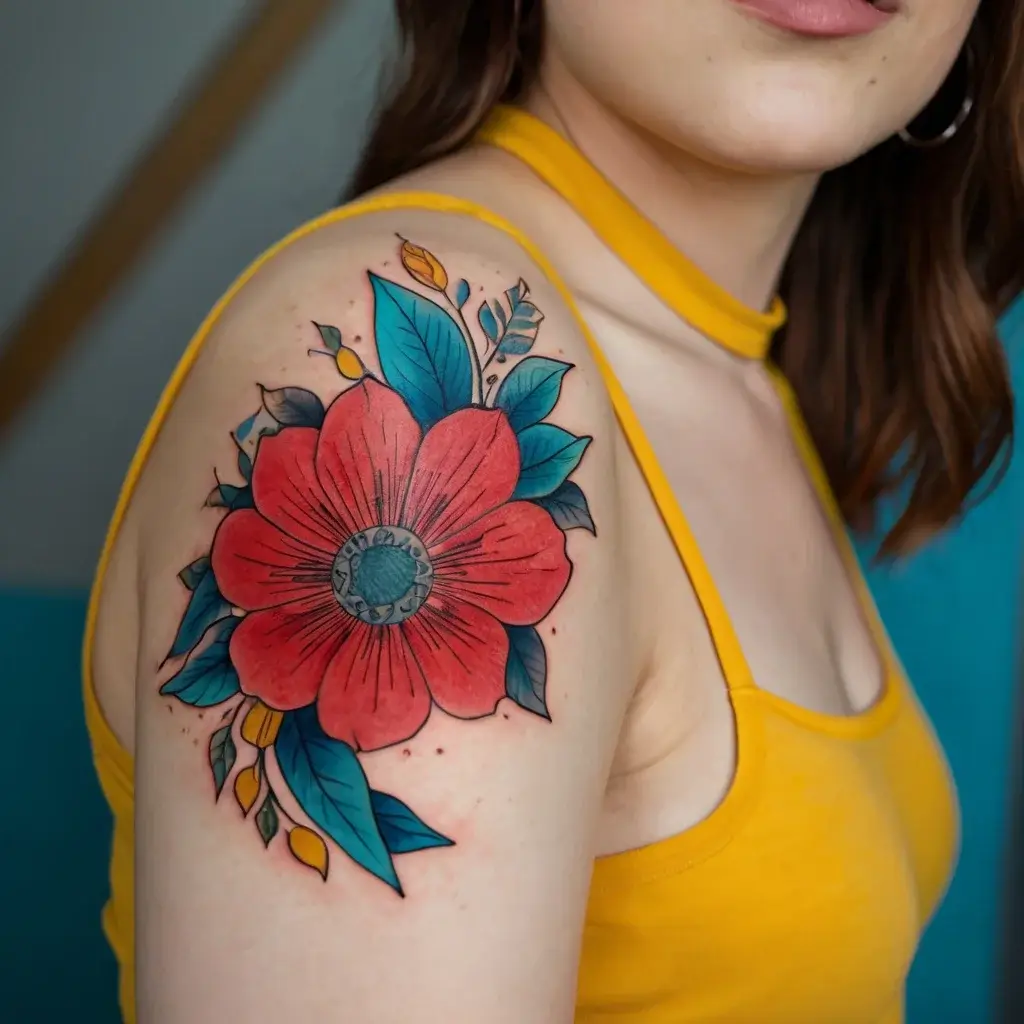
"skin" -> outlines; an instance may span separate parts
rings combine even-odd
[[[297,1013],[376,1022],[474,1020],[563,1024],[572,1019],[578,949],[592,857],[633,848],[684,830],[711,813],[728,788],[735,765],[732,712],[698,602],[614,421],[583,339],[554,289],[511,242],[480,224],[399,212],[336,226],[282,254],[241,293],[215,330],[160,436],[117,544],[101,606],[94,670],[101,704],[123,744],[136,752],[139,1018],[149,1024],[276,1020]],[[409,746],[369,755],[374,782],[414,800],[431,823],[457,832],[455,848],[402,861],[408,899],[398,902],[341,861],[328,886],[296,872],[285,856],[265,853],[223,804],[215,806],[191,737],[196,721],[156,697],[162,660],[184,606],[176,571],[208,547],[213,521],[196,515],[213,466],[231,463],[229,429],[248,413],[256,380],[303,386],[327,395],[339,385],[332,368],[306,356],[310,318],[367,336],[370,313],[364,273],[394,262],[394,234],[415,238],[471,282],[527,277],[547,318],[536,352],[578,365],[558,407],[558,421],[595,439],[578,474],[600,528],[598,541],[572,535],[573,582],[545,627],[553,724],[539,730],[519,712],[470,727],[435,716]],[[925,105],[955,60],[977,7],[975,0],[911,0],[884,30],[861,40],[812,40],[779,33],[724,0],[635,0],[629,6],[548,0],[549,44],[541,83],[526,105],[567,136],[699,266],[750,306],[765,307],[818,176],[885,140]],[[731,356],[665,309],[528,170],[498,151],[474,148],[393,184],[395,188],[431,188],[482,201],[523,228],[561,271],[639,414],[715,579],[759,686],[795,703],[831,714],[849,714],[872,704],[882,687],[880,655],[763,367]]]

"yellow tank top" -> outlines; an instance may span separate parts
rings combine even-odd
[[[904,1020],[904,986],[918,940],[947,884],[955,857],[958,823],[951,778],[935,738],[898,664],[869,595],[793,394],[779,372],[772,370],[800,452],[830,520],[887,668],[883,693],[870,709],[847,718],[807,710],[757,687],[691,530],[627,398],[577,312],[624,432],[702,605],[728,687],[736,728],[737,767],[728,793],[711,816],[676,837],[596,861],[584,932],[576,1013],[577,1024],[845,1024],[898,1024]],[[766,358],[772,332],[785,316],[780,302],[765,314],[746,308],[707,278],[561,137],[525,112],[502,109],[486,125],[480,138],[521,158],[569,202],[603,240],[664,303],[713,340],[749,358]],[[415,208],[473,216],[512,236],[551,280],[575,312],[572,298],[542,253],[513,226],[476,203],[429,193],[393,193],[349,205],[302,227],[259,259],[218,304],[193,339],[163,395],[129,470],[98,567],[87,623],[83,660],[86,717],[101,785],[114,814],[110,900],[104,910],[103,927],[121,966],[121,1007],[126,1022],[134,1022],[133,917],[133,762],[102,717],[91,678],[92,647],[100,590],[115,536],[160,427],[214,322],[256,269],[297,239],[327,224],[377,210]]]

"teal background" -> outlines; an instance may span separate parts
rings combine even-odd
[[[910,985],[910,1024],[986,1024],[993,1020],[1007,830],[1008,782],[1016,681],[1019,675],[1019,636],[1024,538],[1024,461],[1019,438],[1014,462],[1000,489],[949,535],[897,569],[869,568],[869,579],[894,642],[942,738],[959,784],[965,833],[959,869],[947,899],[923,942]],[[87,599],[83,592],[55,593],[0,588],[0,679],[3,683],[5,739],[0,744],[0,777],[5,780],[0,830],[0,949],[4,984],[0,989],[0,1019],[18,1024],[44,1024],[73,1020],[80,1024],[112,1024],[116,1020],[115,969],[99,929],[99,913],[106,891],[109,817],[96,784],[83,725],[79,684],[79,646]],[[1005,322],[1017,394],[1024,390],[1024,305],[1018,305]]]

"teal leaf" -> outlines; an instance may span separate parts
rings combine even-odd
[[[466,279],[461,279],[456,286],[456,296],[455,301],[458,308],[461,309],[469,299],[470,295],[470,285]]]
[[[507,325],[507,317],[504,308],[496,298],[493,302],[493,309],[497,316],[498,320],[500,320],[502,329],[504,329]]]
[[[279,817],[274,805],[273,799],[268,793],[255,817],[255,821],[258,831],[266,847],[279,831]]]
[[[525,298],[529,290],[527,285],[523,279],[519,279],[518,283],[505,291],[510,309],[514,310],[521,299]]]
[[[391,857],[374,815],[369,786],[355,752],[346,744],[327,736],[320,727],[315,704],[284,715],[275,745],[277,760],[283,777],[291,792],[307,816],[317,825],[354,861],[401,893],[401,887]]]
[[[596,529],[585,494],[579,486],[571,480],[567,480],[551,494],[535,499],[537,504],[546,509],[560,528],[564,530],[583,528],[596,536]]]
[[[485,300],[480,306],[478,310],[478,320],[483,331],[489,341],[493,344],[498,337],[499,333],[498,325],[488,303]]]
[[[513,368],[499,387],[495,400],[495,407],[505,410],[512,428],[517,433],[527,427],[539,422],[553,410],[560,395],[562,380],[573,365],[544,357],[528,357]]]
[[[211,507],[222,507],[234,510],[254,507],[251,489],[248,485],[241,487],[229,484],[220,483],[211,492],[207,499],[206,504]]]
[[[232,736],[232,725],[228,724],[214,732],[210,738],[209,751],[209,760],[214,779],[216,798],[219,798],[226,780],[231,771],[237,756],[236,748]]]
[[[190,651],[199,641],[209,626],[229,612],[230,607],[218,590],[216,580],[207,558],[205,571],[200,574],[192,571],[201,561],[193,563],[185,572],[190,572],[190,578],[194,584],[191,588],[192,593],[167,658],[177,657]]]
[[[549,720],[550,716],[546,703],[546,679],[547,673],[546,652],[538,632],[534,627],[505,626],[509,641],[509,651],[506,667],[506,695],[522,708]]]
[[[468,348],[460,330],[450,315],[433,301],[393,282],[381,278],[371,272],[369,276],[375,300],[374,323],[381,369],[388,384],[404,398],[415,418],[425,430],[451,412],[469,405],[472,399],[472,370]]]
[[[337,353],[340,349],[342,344],[342,336],[340,331],[337,327],[328,325],[322,325],[314,321],[314,325],[317,327],[323,342],[327,349],[333,353]]]
[[[242,442],[247,438],[251,431],[255,422],[258,412],[250,416],[240,424],[235,433],[235,436],[238,442]]]
[[[247,484],[251,479],[252,469],[252,461],[250,457],[246,452],[239,450],[238,455],[238,470]]]
[[[398,854],[412,852],[428,848],[454,845],[453,841],[425,824],[408,806],[396,798],[383,792],[371,791],[371,802],[378,826],[385,843],[391,854]]]
[[[325,413],[323,403],[314,392],[298,387],[287,387],[271,390],[261,388],[263,403],[267,411],[275,421],[283,426],[297,426],[320,427],[323,421]]]
[[[241,619],[234,616],[227,616],[214,623],[206,630],[200,643],[189,656],[183,667],[160,688],[161,695],[174,697],[189,705],[196,707],[209,707],[222,703],[239,691],[239,679],[229,656],[229,643],[231,636]]]
[[[210,557],[204,555],[180,571],[178,575],[181,581],[189,591],[194,591],[200,582],[210,569]]]
[[[499,346],[499,352],[505,355],[522,355],[529,352],[536,340],[540,325],[545,315],[531,302],[524,298],[529,290],[521,279],[517,286],[508,290],[506,294],[509,299],[511,315]]]
[[[557,426],[545,422],[526,427],[516,436],[519,442],[521,459],[520,477],[513,494],[514,499],[536,499],[553,493],[576,468],[592,439],[588,436],[577,437]]]

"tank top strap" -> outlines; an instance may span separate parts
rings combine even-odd
[[[741,357],[757,359],[766,357],[774,331],[786,320],[786,308],[777,296],[766,313],[755,310],[731,295],[682,252],[567,140],[543,121],[521,109],[503,106],[496,109],[477,135],[480,140],[505,150],[527,165],[578,213],[596,234],[667,307],[706,336]]]

